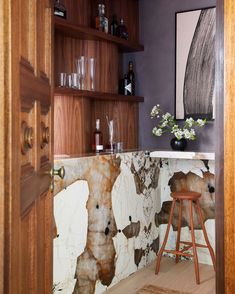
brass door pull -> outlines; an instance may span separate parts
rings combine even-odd
[[[21,127],[21,151],[24,156],[30,148],[31,150],[33,147],[33,140],[34,142],[33,133],[33,128],[28,126],[27,122],[23,121],[22,120]]]
[[[42,150],[48,143],[49,145],[49,127],[46,127],[44,123],[45,122],[41,122],[41,146]]]
[[[64,179],[65,175],[65,169],[63,165],[62,167],[57,170],[53,168],[51,169],[50,173],[51,177],[55,176],[59,176],[61,179]]]

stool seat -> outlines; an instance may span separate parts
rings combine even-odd
[[[171,193],[171,197],[179,200],[181,199],[184,200],[190,200],[195,201],[201,197],[201,194],[196,192],[190,191],[186,191],[188,192],[173,192]]]
[[[202,215],[202,213],[199,202],[199,198],[202,197],[200,193],[192,191],[181,191],[179,192],[172,192],[171,196],[173,199],[170,212],[169,219],[166,232],[163,243],[159,251],[157,259],[156,268],[156,274],[158,274],[160,267],[161,258],[164,252],[174,254],[176,255],[176,263],[180,262],[179,261],[179,256],[193,257],[194,261],[195,272],[196,278],[196,283],[200,285],[199,268],[197,252],[197,247],[208,248],[212,261],[215,270],[215,257],[213,249],[210,244],[207,234]],[[192,239],[191,242],[187,241],[181,241],[180,237],[181,235],[181,226],[183,205],[183,201],[188,201],[190,223],[190,227]],[[177,202],[179,203],[178,208],[178,230],[177,235],[176,246],[175,250],[169,250],[165,249],[173,218],[174,212],[175,207]],[[196,239],[194,229],[193,206],[195,209],[199,222],[201,225],[206,245],[196,243]],[[184,248],[180,249],[180,244],[184,244]],[[192,254],[187,251],[192,248]]]

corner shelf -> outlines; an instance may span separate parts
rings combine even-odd
[[[84,39],[89,40],[104,41],[110,42],[116,44],[119,48],[120,52],[133,52],[144,51],[144,46],[115,36],[101,32],[95,29],[83,26],[75,25],[65,20],[55,17],[54,20],[54,25],[55,31],[61,32],[66,35],[75,38]]]
[[[54,91],[54,95],[64,95],[69,96],[84,97],[89,98],[95,100],[101,100],[118,101],[137,102],[144,102],[144,97],[138,96],[129,96],[116,94],[103,92],[92,91],[84,90],[80,90],[68,88],[56,87]]]

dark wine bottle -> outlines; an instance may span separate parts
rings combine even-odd
[[[128,38],[128,34],[126,26],[124,25],[124,21],[122,17],[120,20],[120,24],[117,26],[116,35],[119,37],[123,38],[127,40]]]
[[[128,69],[129,67],[128,71],[127,78],[129,82],[131,85],[131,94],[129,94],[134,96],[135,94],[135,75],[133,69],[133,63],[131,60],[129,63]]]
[[[111,35],[116,36],[117,32],[117,30],[118,24],[116,15],[113,15],[112,20],[110,27],[110,31]]]
[[[103,152],[103,136],[101,131],[100,130],[100,119],[96,119],[96,128],[93,134],[93,141],[92,150],[96,152],[97,153],[101,152],[102,150]]]

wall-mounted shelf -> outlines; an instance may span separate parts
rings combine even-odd
[[[74,96],[79,97],[84,97],[96,100],[101,100],[118,101],[137,102],[144,102],[144,97],[138,96],[129,96],[116,94],[110,93],[100,92],[84,90],[80,90],[68,88],[56,87],[53,94],[58,95]]]
[[[75,38],[87,40],[105,41],[110,42],[116,44],[121,52],[131,52],[144,51],[144,46],[112,35],[101,32],[92,28],[72,24],[65,20],[55,17],[54,24],[55,30],[60,32],[68,36]]]

